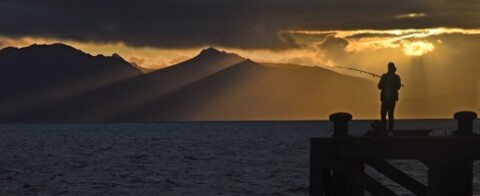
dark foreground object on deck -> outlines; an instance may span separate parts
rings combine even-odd
[[[473,133],[472,124],[477,115],[472,112],[459,112],[454,115],[459,124],[454,136],[436,137],[420,136],[398,137],[384,137],[380,138],[368,137],[348,137],[348,125],[348,121],[352,117],[344,113],[332,115],[331,119],[335,125],[334,132],[340,131],[340,134],[336,134],[331,138],[311,138],[310,185],[310,195],[343,195],[347,196],[362,195],[367,191],[374,195],[395,195],[395,193],[365,173],[365,163],[380,172],[408,190],[417,195],[443,196],[452,195],[472,195],[473,165],[473,160],[480,159],[480,138]],[[387,162],[384,159],[403,159],[418,160],[428,166],[428,187],[422,184]],[[334,121],[341,117],[341,121]]]

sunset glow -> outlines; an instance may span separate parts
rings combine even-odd
[[[286,31],[293,45],[300,46],[281,50],[257,49],[243,49],[227,47],[216,47],[220,49],[237,53],[243,56],[254,60],[263,62],[292,63],[313,66],[334,66],[338,64],[332,57],[339,52],[343,51],[351,54],[368,52],[373,54],[377,51],[384,49],[391,49],[401,51],[406,57],[411,56],[421,56],[430,53],[435,53],[436,44],[441,44],[441,39],[436,39],[436,37],[447,35],[480,35],[480,29],[440,28],[431,28],[429,29],[403,29],[381,30],[353,30],[347,31],[343,30],[317,31],[294,30]],[[133,47],[121,42],[113,43],[80,42],[78,41],[38,37],[31,37],[11,38],[4,36],[0,36],[0,48],[8,46],[22,47],[34,44],[48,44],[60,42],[67,44],[94,55],[100,54],[107,55],[118,53],[128,61],[134,63],[139,66],[150,69],[156,69],[172,65],[188,59],[196,55],[203,48],[208,46],[189,48],[178,48]],[[346,41],[344,46],[326,43],[331,42],[333,38]]]

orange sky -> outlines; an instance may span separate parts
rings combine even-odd
[[[422,56],[429,53],[435,53],[436,46],[441,45],[443,42],[440,37],[444,35],[455,34],[465,35],[467,39],[469,35],[480,35],[480,29],[440,28],[432,28],[430,29],[407,29],[377,30],[361,30],[339,31],[335,30],[325,31],[286,31],[297,46],[290,48],[280,50],[258,49],[248,49],[228,48],[217,46],[217,48],[231,52],[237,53],[242,56],[258,61],[267,62],[290,63],[313,66],[330,66],[339,65],[356,67],[361,65],[353,64],[342,64],[333,58],[339,51],[351,54],[356,54],[367,51],[369,55],[379,54],[382,49],[394,49],[402,52],[402,56],[398,57],[387,57],[393,60],[407,59],[411,56]],[[114,53],[118,53],[128,61],[135,63],[140,66],[153,69],[160,68],[178,63],[188,59],[197,54],[203,47],[182,49],[143,47],[132,47],[120,42],[112,43],[78,42],[80,41],[65,40],[53,38],[35,37],[29,37],[11,38],[4,36],[0,36],[0,48],[9,46],[22,47],[34,44],[46,44],[59,42],[67,44],[86,52],[94,55],[99,54],[110,55]],[[340,43],[335,43],[333,39],[346,41],[345,46]],[[370,57],[366,56],[362,59],[369,59]]]
[[[387,63],[393,61],[396,65],[405,87],[401,91],[401,101],[399,105],[399,115],[412,113],[413,107],[400,107],[404,103],[417,103],[416,99],[423,97],[435,101],[440,101],[435,105],[443,105],[450,103],[451,110],[475,110],[480,107],[480,81],[478,75],[480,69],[478,51],[480,51],[480,29],[440,28],[432,28],[430,29],[354,30],[347,31],[343,30],[315,31],[299,30],[291,30],[283,32],[289,34],[289,41],[296,44],[292,47],[284,49],[245,49],[228,47],[214,46],[219,49],[239,54],[241,56],[260,62],[290,63],[308,66],[319,66],[336,71],[369,79],[374,81],[377,79],[356,72],[335,68],[335,66],[346,66],[381,74],[385,72]],[[46,44],[60,42],[74,47],[93,55],[99,54],[110,55],[117,53],[129,61],[146,68],[157,69],[172,65],[188,59],[196,55],[205,47],[174,49],[147,47],[133,47],[120,42],[114,43],[106,43],[84,42],[52,38],[34,37],[23,37],[15,38],[0,36],[0,48],[9,46],[22,47],[34,44]]]

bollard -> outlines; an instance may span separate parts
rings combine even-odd
[[[463,136],[474,135],[473,132],[473,120],[477,118],[477,114],[474,112],[466,111],[462,111],[454,114],[454,118],[458,121],[458,129],[455,131],[454,131],[453,135],[461,135]]]
[[[348,137],[348,124],[351,119],[352,121],[352,115],[348,113],[345,113],[341,112],[339,113],[335,113],[330,115],[329,117],[330,121],[332,121],[334,125],[334,132],[333,137]]]

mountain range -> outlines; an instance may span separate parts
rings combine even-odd
[[[0,87],[2,94],[0,98],[0,120],[4,122],[146,122],[169,121],[222,120],[301,120],[326,119],[330,113],[341,111],[352,112],[357,118],[372,118],[376,116],[379,105],[378,94],[375,83],[369,80],[342,74],[323,68],[284,64],[260,63],[229,53],[212,48],[205,49],[196,56],[184,62],[161,69],[144,73],[118,55],[106,56],[101,55],[93,56],[63,44],[35,45],[23,48],[5,48],[0,51],[0,73],[3,80]]]

